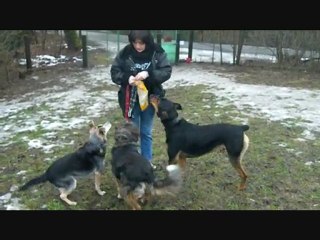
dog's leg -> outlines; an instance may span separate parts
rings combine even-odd
[[[123,198],[120,193],[120,189],[121,185],[120,179],[119,181],[116,177],[115,180],[115,182],[117,190],[117,197],[118,199],[122,199]]]
[[[72,201],[67,198],[67,197],[76,187],[77,183],[76,179],[72,178],[72,181],[69,187],[67,188],[58,188],[60,192],[60,198],[68,204],[71,205],[75,205],[78,203],[73,201]]]
[[[139,199],[140,203],[144,205],[145,204],[151,201],[151,194],[147,194],[145,195],[141,198]]]
[[[243,168],[241,162],[242,164],[242,161],[243,157],[247,150],[249,146],[249,139],[245,133],[244,132],[243,141],[243,146],[242,150],[240,154],[239,161],[240,168],[244,177],[243,176],[242,181],[239,187],[239,190],[241,190],[245,189],[245,184],[247,177],[247,175]]]
[[[125,201],[127,202],[130,207],[131,205],[132,210],[141,210],[141,206],[138,203],[138,199],[134,196],[133,192],[131,192],[125,197]]]
[[[174,157],[173,159],[169,157],[170,158],[169,163],[169,165],[176,164],[180,167],[179,168],[183,170],[184,171],[185,171],[186,163],[186,158],[185,154],[183,154],[180,150]]]
[[[241,182],[238,188],[238,190],[244,190],[246,188],[245,183],[246,183],[247,175],[242,166],[241,163],[240,157],[238,158],[230,157],[230,161],[232,165],[237,171],[239,173],[241,180]]]
[[[233,166],[238,172],[241,178],[241,182],[239,188],[237,189],[242,190],[243,190],[246,188],[245,183],[246,183],[247,175],[243,168],[241,163],[244,155],[247,150],[249,146],[249,138],[244,133],[243,146],[243,147],[239,156],[240,157],[233,157],[229,156],[230,161]]]
[[[158,113],[158,106],[160,101],[159,98],[153,95],[151,96],[150,97],[150,102],[153,107],[154,107],[155,111],[155,113]]]
[[[177,156],[178,158],[177,162],[178,162],[179,167],[184,171],[185,171],[186,165],[186,157],[183,153],[179,152]]]
[[[107,192],[101,190],[100,188],[101,182],[101,175],[100,173],[96,171],[95,174],[95,189],[98,193],[98,194],[102,196],[103,195]]]
[[[167,152],[169,159],[168,164],[170,165],[174,164],[178,164],[181,169],[184,170],[186,165],[186,155],[180,151],[177,151],[177,150],[173,148],[169,148],[169,146],[167,143]]]
[[[141,200],[141,203],[144,203],[142,204],[146,203],[151,202],[152,198],[152,192],[154,192],[154,190],[152,184],[147,184],[147,187],[144,195]]]

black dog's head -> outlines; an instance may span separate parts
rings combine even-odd
[[[124,144],[134,143],[138,142],[139,138],[139,129],[131,122],[124,122],[115,128],[115,136],[114,134],[115,141],[115,145],[126,145]]]
[[[178,117],[178,113],[177,110],[182,110],[182,106],[178,103],[173,102],[165,98],[160,99],[158,98],[151,98],[150,102],[154,107],[158,117],[161,119],[159,120],[172,120]]]

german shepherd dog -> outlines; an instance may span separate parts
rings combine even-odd
[[[169,159],[169,164],[177,163],[182,168],[184,168],[186,163],[186,158],[198,157],[211,151],[216,147],[220,145],[224,145],[228,154],[229,159],[232,165],[240,175],[241,181],[239,188],[239,190],[244,190],[247,177],[247,175],[241,164],[242,159],[249,146],[249,139],[244,132],[249,129],[249,125],[234,125],[225,123],[204,125],[197,125],[190,123],[183,118],[179,118],[177,110],[182,110],[182,106],[178,103],[173,102],[165,98],[161,99],[153,95],[149,100],[154,107],[157,115],[160,119],[165,129],[166,135],[167,152]]]
[[[51,164],[44,174],[29,181],[19,189],[21,190],[25,190],[34,185],[48,181],[60,190],[60,198],[68,204],[71,205],[76,205],[77,203],[68,199],[67,197],[76,187],[77,182],[76,178],[89,176],[93,171],[95,174],[95,189],[101,197],[105,192],[100,189],[101,179],[101,175],[104,168],[104,160],[106,152],[107,134],[112,125],[108,122],[103,125],[96,126],[92,120],[89,124],[90,129],[89,132],[89,140],[84,145],[74,152],[66,155],[58,159]]]
[[[142,156],[138,151],[139,129],[131,122],[125,122],[115,128],[115,143],[112,149],[112,158],[111,163],[113,176],[115,176],[118,194],[118,199],[123,198],[130,207],[134,210],[142,210],[141,206],[139,202],[143,203],[151,199],[151,197],[166,194],[174,196],[180,189],[182,178],[180,168],[176,165],[171,165],[167,166],[167,176],[161,180],[157,180],[154,174],[153,169],[149,161]]]

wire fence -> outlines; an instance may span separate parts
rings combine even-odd
[[[189,41],[188,36],[188,32],[175,30],[151,30],[156,42],[157,41],[161,40],[161,45],[167,53],[169,60],[173,63],[182,61],[186,61],[190,53]],[[233,63],[233,46],[230,44],[215,44],[207,42],[193,42],[191,50],[192,52],[192,62],[223,63]],[[84,31],[88,39],[88,45],[94,43],[98,47],[106,50],[109,58],[114,58],[119,51],[128,43],[128,34],[129,30],[120,30],[116,31],[108,30],[92,30],[88,31]],[[275,62],[276,60],[275,51],[270,48],[244,45],[241,55],[242,62],[249,61],[258,61]],[[179,49],[176,48],[178,33],[179,35]],[[161,38],[159,40],[158,38],[160,34]],[[175,52],[179,50],[179,53]]]

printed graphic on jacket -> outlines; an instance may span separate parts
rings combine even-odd
[[[132,71],[136,71],[139,72],[147,70],[151,64],[151,62],[147,62],[145,63],[141,63],[143,64],[138,63],[134,63],[136,64],[132,67],[131,68],[130,70]]]

